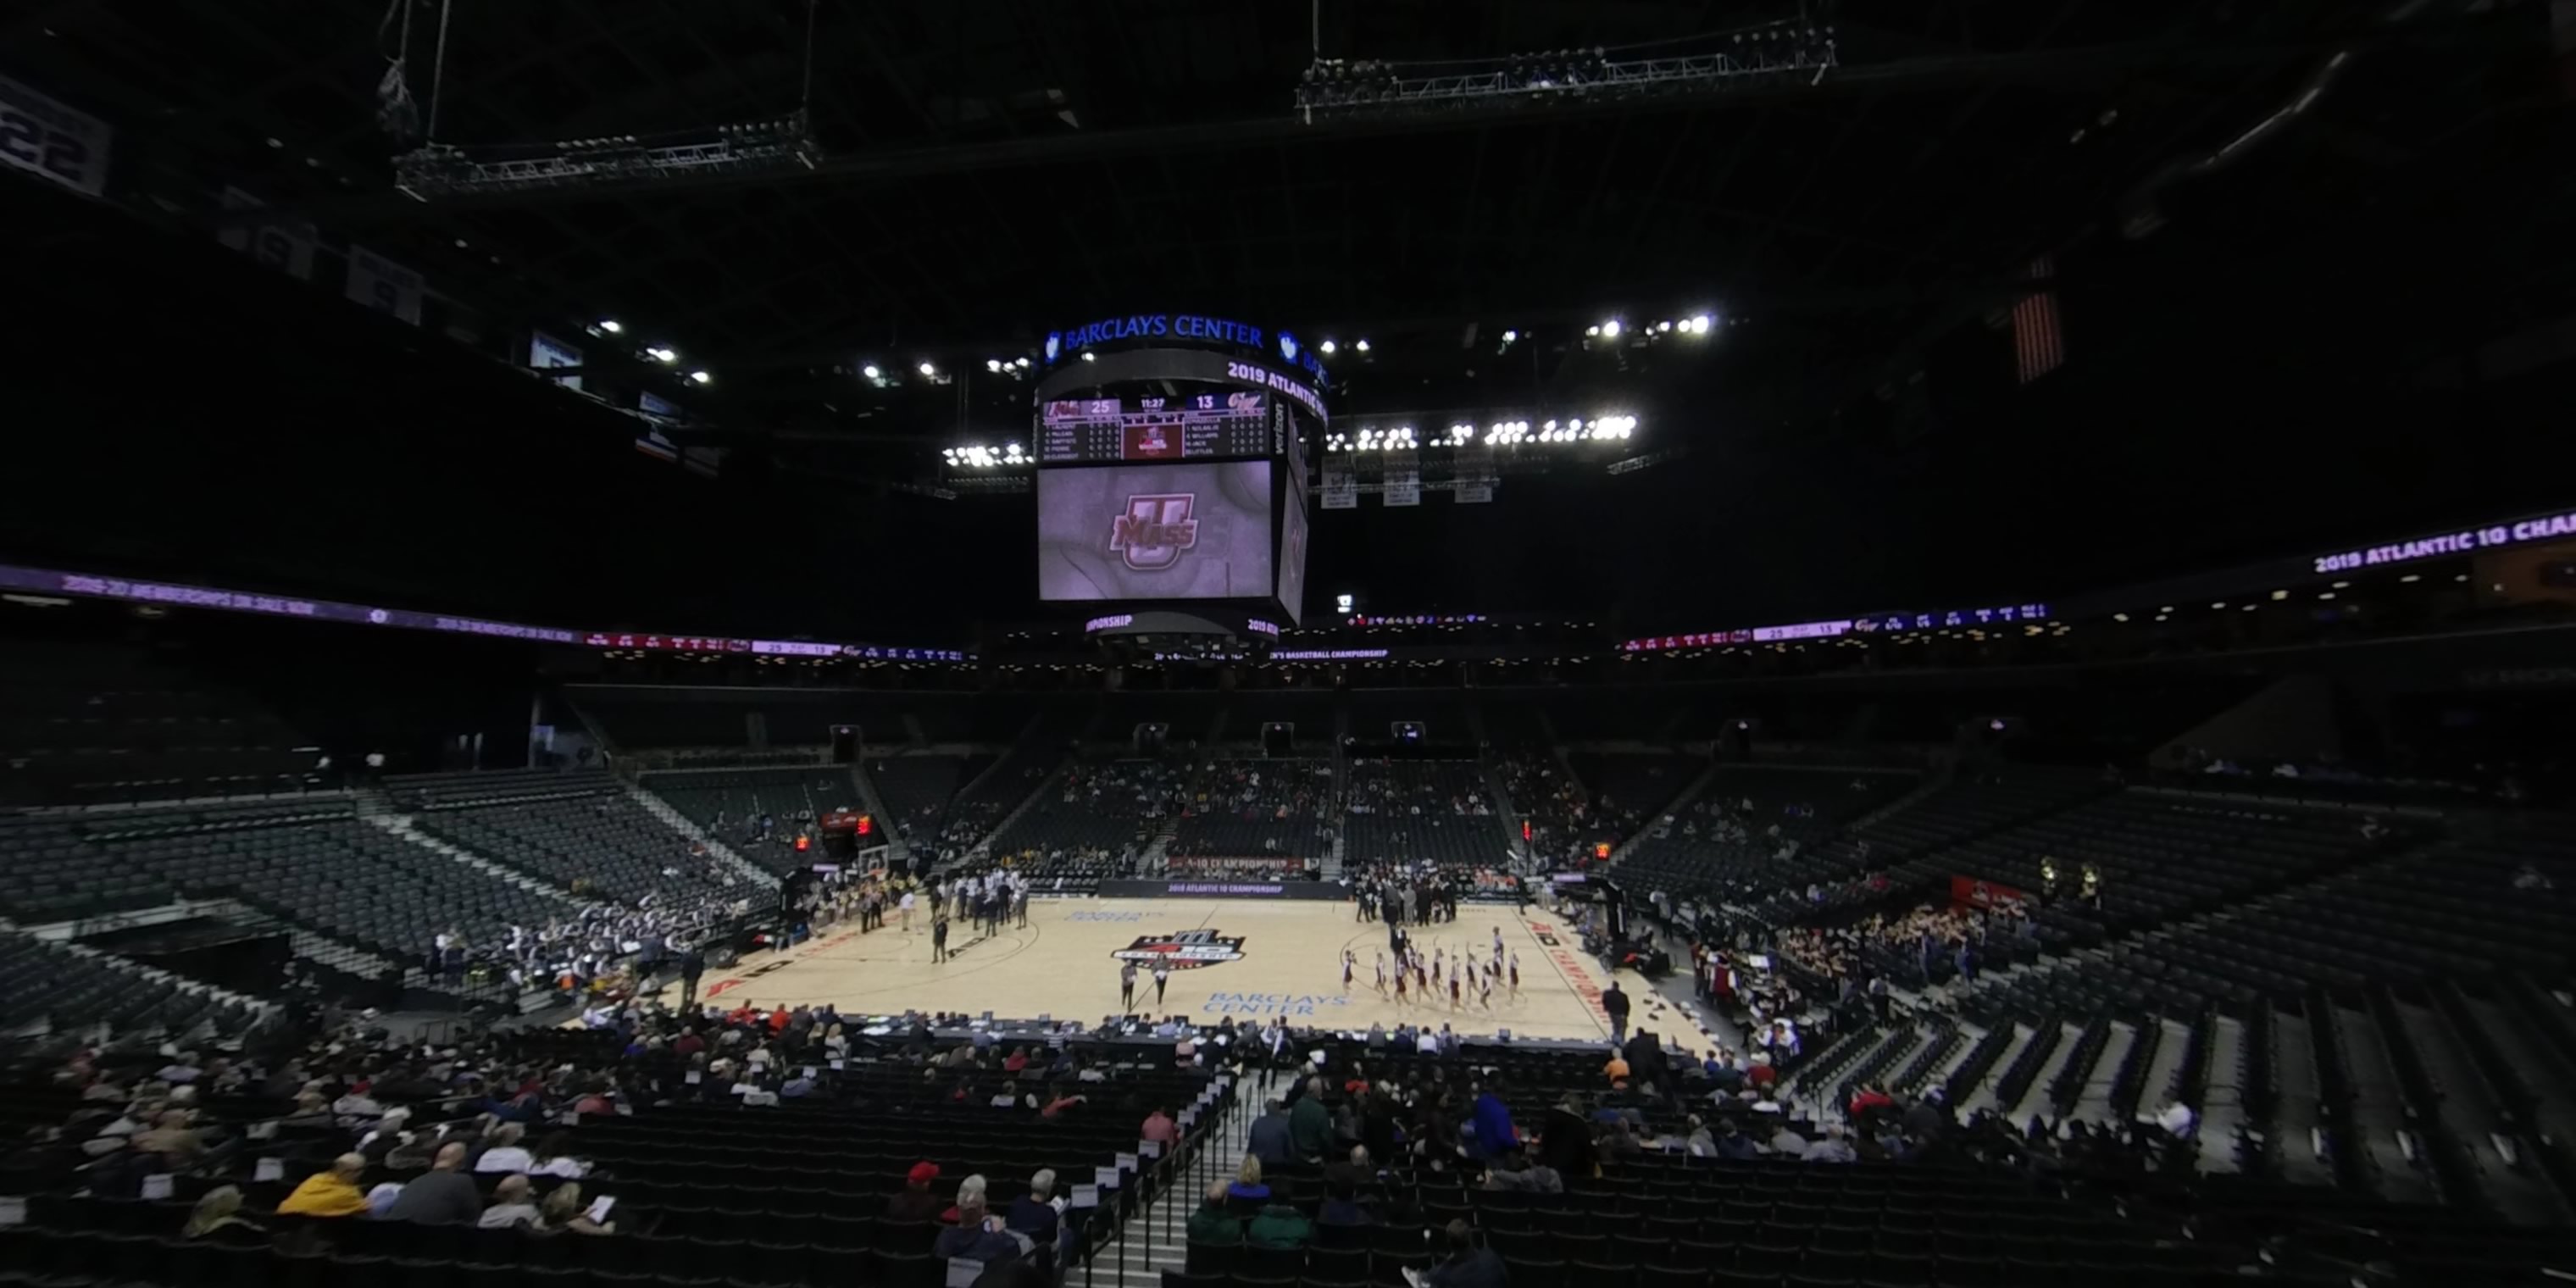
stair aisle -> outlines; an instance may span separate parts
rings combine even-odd
[[[1115,1235],[1094,1250],[1089,1266],[1066,1275],[1068,1287],[1079,1274],[1092,1284],[1117,1288],[1161,1288],[1163,1272],[1182,1272],[1186,1264],[1186,1224],[1211,1179],[1234,1177],[1245,1153],[1249,1124],[1260,1112],[1264,1099],[1287,1089],[1284,1081],[1274,1083],[1271,1071],[1254,1071],[1235,1086],[1233,1102],[1217,1112],[1202,1138],[1185,1141],[1168,1178],[1123,1222]]]

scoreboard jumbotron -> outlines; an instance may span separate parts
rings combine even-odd
[[[1050,603],[1115,604],[1139,614],[1169,608],[1157,637],[1191,633],[1168,623],[1185,618],[1226,637],[1277,635],[1221,622],[1296,623],[1301,617],[1306,559],[1308,453],[1320,444],[1325,423],[1321,364],[1290,336],[1240,323],[1191,315],[1138,314],[1087,322],[1046,337],[1047,368],[1034,392],[1039,599]]]
[[[1259,458],[1270,454],[1273,445],[1268,395],[1258,392],[1234,390],[1168,395],[1149,395],[1050,400],[1042,406],[1038,429],[1038,458],[1040,465],[1195,459]]]

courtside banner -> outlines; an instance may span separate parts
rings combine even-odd
[[[1204,898],[1208,897],[1340,901],[1348,899],[1348,891],[1336,882],[1302,881],[1232,881],[1212,880],[1104,880],[1097,891],[1102,898]]]
[[[72,108],[14,79],[0,76],[0,159],[12,168],[65,186],[92,197],[103,196],[106,185],[112,130],[104,121]]]

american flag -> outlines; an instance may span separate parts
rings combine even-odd
[[[2064,342],[2053,284],[2055,270],[2052,256],[2039,256],[2029,263],[2027,279],[2045,284],[2023,296],[2012,308],[2010,318],[2019,383],[2027,384],[2061,366],[2065,359]]]

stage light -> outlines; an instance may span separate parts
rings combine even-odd
[[[1694,333],[1705,335],[1712,329],[1712,318],[1707,314],[1699,314],[1690,319],[1689,326]]]
[[[1603,338],[1617,338],[1622,332],[1622,323],[1616,319],[1612,319],[1600,324],[1599,333]]]
[[[645,353],[662,364],[671,364],[676,362],[677,356],[676,351],[666,346],[657,346],[646,348]]]
[[[1336,342],[1330,339],[1325,339],[1319,346],[1321,353],[1327,356],[1331,356],[1337,352]]]
[[[1365,353],[1369,352],[1371,348],[1370,342],[1364,337],[1357,341],[1355,346],[1358,352]]]
[[[596,329],[603,333],[611,335],[620,334],[623,329],[621,323],[613,319],[602,319],[596,325]]]
[[[1002,369],[1002,363],[997,359],[988,359],[986,365],[988,372],[997,373]]]
[[[862,369],[862,373],[865,378],[872,380],[880,379],[883,375],[881,368],[873,364],[867,364]]]
[[[703,386],[711,384],[712,376],[710,372],[701,369],[690,372],[688,378],[692,383]]]
[[[1081,355],[1081,359],[1086,362],[1096,362],[1096,355],[1091,351],[1086,350]]]
[[[1602,333],[1602,328],[1598,323],[1587,328],[1586,333],[1587,337],[1599,337]]]
[[[936,376],[936,370],[933,363],[926,361],[919,363],[917,369],[918,373],[925,378]]]
[[[1657,327],[1658,332],[1670,332],[1673,328],[1673,324],[1668,320],[1658,322]]]
[[[1516,342],[1519,337],[1519,333],[1516,330],[1508,329],[1502,334],[1502,342],[1507,345]]]
[[[1025,356],[1021,356],[1016,361],[1014,365],[1022,369],[1028,368],[1031,364],[1030,360]]]

